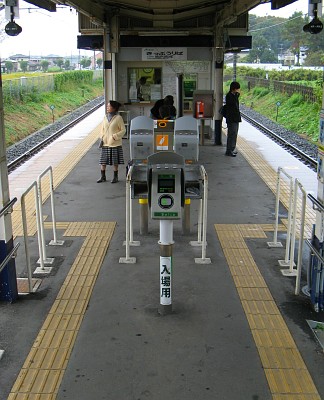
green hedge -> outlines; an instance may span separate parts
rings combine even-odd
[[[85,71],[75,70],[77,71],[67,72],[62,73],[54,75],[54,89],[56,92],[60,92],[65,91],[68,87],[82,84],[83,83],[91,83],[93,79],[93,71],[89,70]]]

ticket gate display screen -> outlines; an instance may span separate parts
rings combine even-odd
[[[181,219],[182,195],[181,169],[176,169],[172,171],[164,171],[159,168],[152,168],[152,174],[151,187],[149,193],[150,200],[149,202],[151,209],[151,217],[154,219]]]
[[[173,175],[159,175],[158,178],[158,193],[175,193],[175,180]]]

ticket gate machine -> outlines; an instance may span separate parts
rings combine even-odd
[[[174,151],[174,120],[154,120],[154,153],[161,151]]]
[[[185,194],[184,169],[184,159],[183,157],[172,152],[159,152],[148,157],[148,201],[152,219],[169,220],[181,219],[181,211],[184,206]]]
[[[132,119],[130,125],[130,158],[134,164],[146,164],[148,156],[154,153],[153,139],[154,129],[154,120],[145,116],[139,116]]]
[[[175,153],[183,156],[186,164],[191,164],[198,161],[199,153],[199,133],[198,120],[191,116],[184,116],[175,120],[174,137],[174,149]]]

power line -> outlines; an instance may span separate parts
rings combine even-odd
[[[264,30],[275,27],[276,26],[282,25],[293,20],[300,18],[300,16],[296,16],[296,17],[288,19],[284,21],[277,24],[272,25],[267,27],[251,30],[248,31],[250,32],[254,32]]]

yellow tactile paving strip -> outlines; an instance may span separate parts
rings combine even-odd
[[[255,234],[254,238],[261,238],[265,237],[262,226],[252,225],[253,229],[246,225],[220,225],[216,224],[215,228],[232,275],[260,357],[273,399],[278,400],[311,400],[320,400],[320,397],[286,324],[245,242],[245,238],[253,238],[253,231]]]
[[[97,277],[115,228],[116,222],[103,222],[81,223],[67,223],[64,236],[84,236],[85,240],[72,266],[42,327],[10,393],[8,400],[33,399],[55,399],[65,370],[80,326],[85,312]]]

